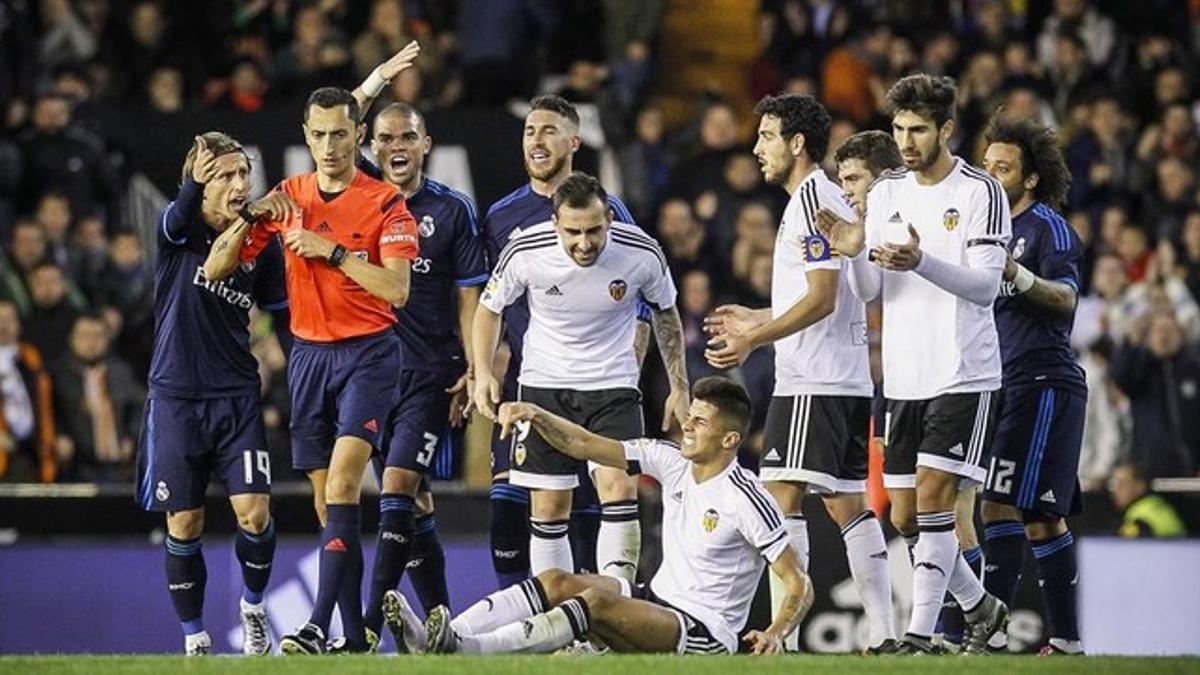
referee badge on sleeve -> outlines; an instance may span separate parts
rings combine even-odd
[[[716,510],[710,508],[705,511],[702,522],[702,526],[706,533],[712,533],[718,525],[720,516]]]
[[[832,256],[832,251],[827,242],[821,235],[810,235],[805,237],[805,258],[807,262],[818,262],[830,260]]]
[[[620,302],[625,297],[627,290],[627,283],[622,279],[616,279],[609,283],[608,290],[611,298],[615,301]]]

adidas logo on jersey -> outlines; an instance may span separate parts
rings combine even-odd
[[[965,453],[962,443],[959,443],[952,447],[948,451],[949,454],[959,457],[964,457]]]
[[[545,291],[545,295],[555,297],[562,296],[563,294],[557,285],[553,285]]]
[[[324,232],[331,232],[332,230],[331,226],[325,221],[322,221],[314,230],[319,233]]]
[[[1045,502],[1051,504],[1056,504],[1056,499],[1051,488],[1039,497],[1040,501]]]
[[[779,461],[781,458],[775,447],[771,447],[764,457],[764,460],[773,461]]]
[[[904,221],[901,215],[897,210],[888,220],[889,223],[901,223]]]

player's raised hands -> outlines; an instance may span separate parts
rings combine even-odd
[[[216,157],[212,150],[208,148],[206,141],[202,136],[195,136],[194,144],[195,153],[192,168],[192,178],[194,182],[203,185],[210,181],[217,173]]]
[[[249,211],[257,217],[265,217],[271,221],[286,222],[296,211],[295,205],[284,192],[276,190],[270,193],[249,205]]]
[[[401,72],[411,66],[419,55],[420,51],[420,47],[417,41],[413,40],[403,47],[402,49],[378,66],[379,75],[383,79],[389,81]]]
[[[506,402],[500,406],[497,421],[500,426],[500,439],[507,439],[517,425],[523,422],[527,423],[532,421],[539,409],[536,405],[524,402]]]
[[[873,250],[875,263],[884,269],[894,271],[908,271],[916,268],[921,259],[922,253],[920,249],[920,239],[919,235],[913,226],[908,224],[909,240],[903,244],[887,243]]]
[[[751,653],[756,655],[769,654],[777,654],[783,652],[783,642],[782,637],[768,631],[752,630],[742,639],[749,644]]]
[[[501,387],[499,381],[486,369],[482,369],[477,377],[472,397],[474,405],[483,415],[493,422],[497,421],[497,408],[501,400]]]
[[[857,256],[862,250],[865,244],[865,224],[860,220],[854,222],[846,221],[828,209],[820,209],[816,215],[816,227],[829,242],[830,246],[840,254],[849,257]]]

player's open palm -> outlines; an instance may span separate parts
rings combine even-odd
[[[782,637],[769,632],[755,630],[750,632],[744,637],[744,641],[749,644],[751,653],[756,655],[767,654],[777,654],[783,652]]]
[[[411,66],[419,55],[420,47],[417,41],[413,40],[404,46],[401,50],[385,61],[379,67],[379,76],[388,81],[392,79],[401,72]]]
[[[201,185],[208,183],[217,173],[216,155],[208,147],[204,137],[196,136],[194,142],[195,154],[192,167],[192,180]]]
[[[843,256],[852,257],[857,256],[862,250],[865,244],[865,225],[862,220],[851,222],[843,219],[828,209],[820,209],[816,215],[816,223],[817,227],[833,249]]]
[[[704,321],[705,330],[712,336],[735,335],[743,335],[766,322],[770,318],[757,311],[740,305],[732,304],[717,307]]]

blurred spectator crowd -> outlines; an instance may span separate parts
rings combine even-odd
[[[1074,180],[1064,212],[1086,246],[1074,341],[1091,388],[1081,480],[1087,489],[1102,489],[1118,461],[1132,458],[1153,476],[1200,476],[1200,410],[1200,80],[1200,2],[1051,0],[727,0],[730,13],[756,9],[759,48],[740,79],[699,89],[689,119],[672,119],[656,96],[671,75],[655,67],[671,44],[666,17],[689,9],[687,2],[662,0],[220,0],[205,2],[110,0],[0,0],[0,401],[0,474],[3,480],[130,480],[153,329],[153,242],[142,241],[122,206],[127,182],[138,170],[123,144],[129,133],[102,111],[133,106],[172,116],[211,108],[253,112],[273,101],[296,101],[321,84],[353,86],[381,61],[413,38],[423,44],[419,65],[396,78],[382,98],[411,102],[430,113],[453,106],[497,107],[550,90],[594,110],[620,173],[620,193],[641,225],[659,237],[676,274],[693,378],[713,373],[703,358],[702,317],[720,303],[769,304],[773,245],[786,194],[764,184],[751,149],[755,119],[738,101],[781,91],[812,93],[835,115],[829,155],[856,130],[888,127],[882,98],[896,78],[918,71],[954,76],[960,85],[956,153],[978,162],[983,128],[993,112],[1039,119],[1056,128]],[[275,452],[286,453],[286,408],[281,355],[265,327],[256,326]],[[756,395],[760,424],[772,386],[772,354],[760,350],[736,373]]]

